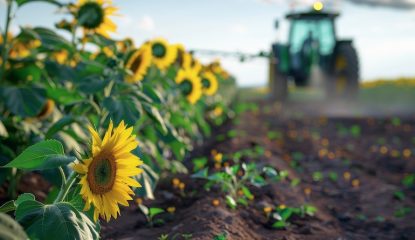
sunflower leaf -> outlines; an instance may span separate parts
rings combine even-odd
[[[16,87],[5,87],[0,89],[0,93],[8,109],[14,114],[18,115],[22,117],[31,117],[35,116],[40,112],[46,101],[45,97],[46,95],[46,91],[42,89],[34,87]]]
[[[33,2],[45,2],[53,4],[59,6],[57,7],[62,7],[63,5],[57,1],[51,0],[16,0],[16,2],[18,5],[20,7],[25,4]]]
[[[18,205],[15,213],[16,215],[16,219],[24,228],[31,239],[60,239],[64,240],[77,239],[99,239],[99,225],[94,223],[83,213],[79,211],[69,203],[65,202],[61,202],[56,204],[46,205],[43,204],[34,200],[27,200]]]
[[[165,136],[168,132],[168,130],[165,122],[163,119],[163,118],[158,110],[158,109],[147,103],[143,103],[143,107],[145,111],[151,119],[155,121],[161,128],[163,136],[164,134]]]
[[[14,167],[19,169],[30,170],[40,170],[56,168],[61,166],[66,165],[72,162],[76,159],[75,157],[65,156],[63,147],[61,143],[55,140],[46,140],[35,144],[29,147],[13,160],[4,166],[2,167],[10,168]]]

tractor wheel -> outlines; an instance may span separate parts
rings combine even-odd
[[[340,42],[336,47],[334,53],[334,58],[333,62],[332,69],[331,79],[329,79],[327,89],[327,96],[331,99],[333,98],[345,100],[352,100],[357,99],[359,87],[359,66],[358,57],[355,49],[350,42]]]
[[[288,94],[288,90],[287,77],[283,74],[279,72],[277,64],[274,62],[275,60],[271,58],[270,60],[269,69],[269,87],[271,95],[272,100],[275,100],[280,102],[284,102],[286,99]]]

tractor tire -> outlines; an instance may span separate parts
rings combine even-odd
[[[276,64],[274,59],[270,58],[269,71],[269,86],[271,98],[274,101],[283,102],[287,99],[288,93],[288,88],[287,77],[283,74],[279,72],[277,64]]]
[[[343,42],[338,42],[335,48],[333,58],[330,77],[329,76],[327,87],[327,95],[329,99],[348,100],[356,100],[358,96],[359,86],[359,62],[356,50],[352,45],[351,41],[345,41]]]

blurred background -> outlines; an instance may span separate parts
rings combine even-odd
[[[172,42],[181,42],[190,49],[207,49],[225,51],[237,51],[256,54],[261,51],[270,51],[271,44],[277,40],[287,43],[288,33],[288,21],[284,19],[288,12],[311,7],[315,1],[311,0],[211,0],[207,1],[181,0],[154,0],[150,1],[114,0],[114,4],[119,8],[119,16],[113,18],[119,27],[114,37],[122,38],[130,36],[138,43],[154,37],[166,37]],[[413,65],[415,61],[415,0],[328,0],[322,1],[327,8],[339,11],[341,15],[337,22],[337,33],[340,38],[352,38],[360,59],[360,75],[361,81],[371,81],[379,79],[394,79],[402,77],[413,77],[415,73]],[[228,57],[221,59],[224,66],[232,72],[236,77],[240,86],[262,86],[267,83],[268,75],[268,64],[266,59],[257,58],[250,61],[241,63],[238,58]],[[61,15],[56,14],[56,7],[41,2],[25,6],[20,10],[12,28],[14,33],[18,32],[18,25],[51,26],[61,19]],[[4,21],[5,0],[0,0],[0,21]],[[202,61],[209,61],[218,57],[214,55],[199,55]],[[280,26],[277,31],[274,27],[275,20],[279,20]]]

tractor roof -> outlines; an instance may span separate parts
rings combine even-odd
[[[287,19],[316,19],[329,18],[333,19],[339,16],[339,13],[335,12],[321,11],[314,11],[315,10],[311,11],[303,12],[290,13],[287,15],[286,16]]]

